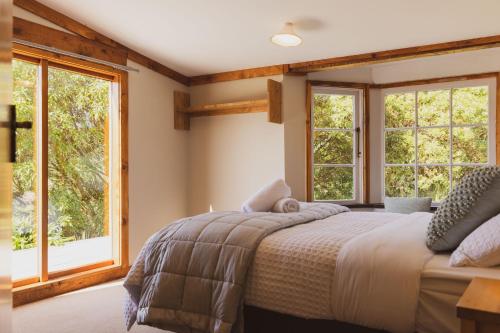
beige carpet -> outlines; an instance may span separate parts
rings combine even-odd
[[[126,333],[122,312],[125,291],[121,284],[121,280],[67,294],[33,303],[15,308],[13,312],[13,323],[14,333]],[[164,331],[145,326],[134,326],[130,333],[166,333]]]

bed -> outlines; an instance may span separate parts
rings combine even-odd
[[[432,215],[428,213],[400,214],[373,212],[357,212],[337,211],[325,215],[312,214],[315,218],[278,228],[257,241],[247,268],[239,263],[245,273],[244,287],[241,293],[241,309],[237,303],[226,302],[228,291],[220,292],[231,274],[223,273],[225,281],[212,281],[217,269],[207,273],[205,265],[197,263],[199,258],[193,257],[200,236],[189,238],[185,233],[177,241],[196,244],[183,254],[190,257],[183,266],[200,266],[202,271],[163,269],[166,260],[156,258],[150,262],[151,253],[162,252],[161,258],[174,252],[165,248],[166,237],[150,240],[145,248],[153,246],[133,266],[125,284],[130,294],[127,313],[131,321],[180,332],[243,332],[252,333],[272,331],[300,332],[301,327],[318,332],[380,332],[459,333],[458,321],[455,317],[455,305],[470,280],[476,275],[500,278],[500,269],[448,268],[446,255],[435,255],[425,247],[425,232]],[[266,219],[293,220],[291,214],[255,215],[260,228]],[[215,219],[226,226],[245,215],[219,215]],[[189,292],[197,288],[199,298],[189,305],[190,301],[182,290],[187,288]],[[230,321],[219,319],[239,309],[235,324],[225,325]],[[199,235],[210,228],[210,215],[204,214],[200,220],[204,223]],[[177,225],[167,228],[169,236],[188,224],[181,220]],[[198,256],[210,262],[209,250],[204,250]],[[181,287],[173,287],[172,277],[184,281]],[[209,281],[204,288],[191,280],[204,282]],[[173,256],[169,261],[179,261],[180,257]],[[134,306],[139,315],[134,317]],[[323,209],[328,206],[312,206]],[[159,285],[160,280],[168,281]],[[217,246],[225,243],[224,239]]]

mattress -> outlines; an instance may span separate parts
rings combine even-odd
[[[421,275],[421,282],[418,306],[416,317],[416,327],[418,333],[460,333],[460,322],[456,315],[456,305],[470,282],[475,277],[480,277],[496,279],[500,279],[500,267],[490,268],[462,267],[451,267],[448,265],[449,255],[442,254],[434,256],[426,265]]]

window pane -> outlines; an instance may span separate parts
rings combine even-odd
[[[385,159],[387,164],[407,164],[415,162],[415,139],[413,130],[394,130],[392,131],[386,131],[385,136]]]
[[[415,125],[415,93],[412,92],[410,93],[390,94],[385,97],[385,128],[392,128],[411,127]]]
[[[439,90],[435,91],[418,92],[417,98],[418,100],[418,122],[419,126],[449,125],[450,121],[450,90]]]
[[[353,132],[349,131],[314,131],[314,163],[319,164],[353,164]]]
[[[324,167],[316,166],[314,169],[314,200],[354,200],[354,195],[353,191],[354,187],[354,175],[353,177],[354,169],[351,167]]]
[[[449,163],[450,159],[450,147],[449,128],[435,128],[431,129],[418,129],[418,149],[419,163]]]
[[[456,166],[452,168],[452,175],[453,187],[456,186],[463,177],[472,171],[481,167],[471,166]]]
[[[314,94],[314,128],[340,128],[342,129],[353,128],[354,100],[354,96],[350,95],[324,94]]]
[[[17,139],[17,163],[13,164],[13,231],[12,235],[13,257],[13,267],[12,276],[13,280],[38,276],[38,262],[37,233],[35,209],[36,201],[36,171],[35,164],[36,158],[34,146],[35,138],[34,130],[20,129],[16,131]],[[36,117],[37,74],[38,66],[27,62],[15,60],[12,62],[13,80],[13,102],[17,107],[17,121],[34,121]]]
[[[112,249],[107,204],[105,196],[108,179],[105,163],[106,121],[109,107],[110,83],[104,80],[64,70],[49,67],[49,171],[49,271],[55,271],[111,259]]]
[[[488,87],[469,87],[467,88],[452,89],[453,113],[452,111],[453,119],[454,124],[488,124]]]
[[[448,194],[450,190],[450,180],[449,167],[418,167],[418,189],[419,197],[432,197],[434,201],[440,201],[445,198]]]
[[[453,128],[453,161],[457,163],[488,163],[488,127],[483,127]]]
[[[385,167],[385,195],[388,197],[411,197],[415,196],[415,168],[411,166],[405,166],[401,167]]]

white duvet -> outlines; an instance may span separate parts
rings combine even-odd
[[[265,238],[257,249],[253,265],[249,273],[244,303],[270,310],[306,318],[333,319],[393,332],[415,333],[415,317],[418,300],[420,274],[426,262],[433,256],[425,245],[425,232],[432,215],[428,213],[416,213],[408,215],[384,213],[351,212],[337,215],[326,219],[297,226],[279,231]]]

